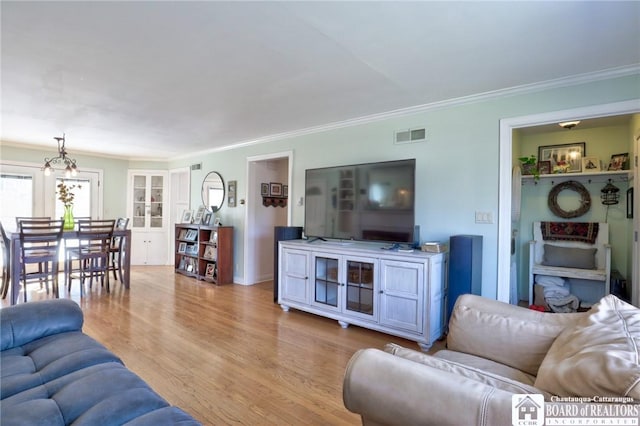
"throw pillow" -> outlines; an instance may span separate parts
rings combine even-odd
[[[593,306],[588,315],[581,319],[575,326],[566,328],[552,344],[538,371],[535,387],[560,396],[623,396],[640,399],[640,309],[624,302],[613,295],[608,295]]]
[[[596,248],[585,249],[568,247],[562,247],[549,244],[544,244],[544,255],[541,264],[547,266],[587,269],[596,269],[595,258]]]

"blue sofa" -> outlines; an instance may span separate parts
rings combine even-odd
[[[140,378],[125,367],[120,359],[95,340],[82,332],[83,312],[75,302],[65,299],[58,299],[22,304],[0,309],[1,356],[0,361],[0,422],[3,426],[18,425],[165,425],[200,425],[197,421],[179,408],[171,406]]]

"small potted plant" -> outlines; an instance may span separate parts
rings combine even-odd
[[[520,157],[517,159],[521,162],[522,174],[525,175],[532,175],[536,181],[539,179],[540,175],[537,162],[537,158],[535,155],[531,155],[527,157]]]

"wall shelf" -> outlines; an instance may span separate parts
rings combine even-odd
[[[631,170],[623,170],[619,171],[606,171],[596,172],[574,173],[542,174],[537,182],[532,175],[522,175],[522,185],[535,185],[539,184],[546,185],[555,185],[559,183],[571,180],[577,181],[583,184],[595,183],[620,182],[627,182],[633,180],[633,175]]]

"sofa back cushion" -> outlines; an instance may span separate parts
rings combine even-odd
[[[638,346],[640,345],[640,310],[609,294],[592,307],[588,316],[584,317],[573,327],[569,327],[558,336],[541,364],[535,384],[539,388],[558,396],[625,396],[640,399],[640,354]]]
[[[542,361],[555,339],[568,324],[573,324],[583,314],[555,314],[539,312],[482,297],[470,295],[462,295],[457,301],[449,325],[449,332],[447,338],[447,349],[467,353],[492,360],[520,370],[535,376]]]

